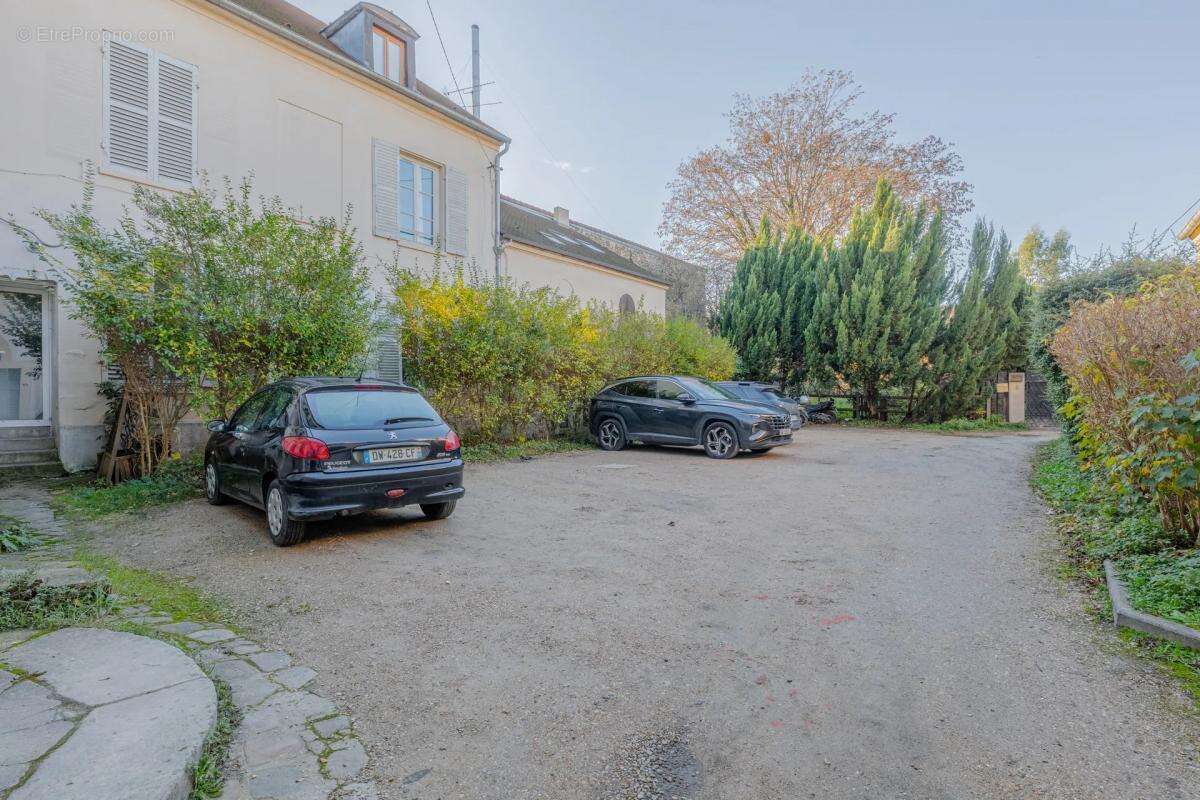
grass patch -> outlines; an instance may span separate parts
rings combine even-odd
[[[50,586],[38,579],[32,570],[19,576],[0,588],[0,630],[33,629],[51,629],[93,622],[111,612],[115,607],[109,584],[103,581],[67,586]]]
[[[12,553],[36,548],[48,543],[50,538],[40,533],[27,523],[17,518],[6,515],[0,513],[0,553]]]
[[[206,670],[215,687],[217,696],[217,719],[214,727],[205,739],[200,756],[194,768],[193,777],[193,787],[189,795],[189,800],[213,800],[221,795],[225,782],[224,771],[228,760],[232,736],[241,721],[241,714],[234,703],[229,685]]]
[[[593,445],[589,442],[568,438],[554,438],[545,440],[530,440],[520,443],[508,444],[483,443],[464,446],[463,451],[464,460],[470,463],[489,463],[535,457],[557,453],[591,449]]]
[[[851,419],[842,421],[846,424],[855,427],[872,427],[906,429],[948,433],[967,432],[1010,431],[1029,430],[1026,423],[1012,423],[1004,421],[998,417],[973,419],[957,418],[937,423],[916,423],[912,422]]]
[[[124,601],[146,605],[153,613],[170,616],[175,620],[187,619],[194,621],[227,624],[231,614],[219,600],[177,578],[145,569],[127,566],[112,558],[82,548],[75,556],[83,566],[106,576],[114,591]]]
[[[1129,591],[1129,599],[1134,608],[1200,628],[1200,550],[1175,550],[1171,536],[1164,530],[1156,512],[1141,499],[1116,497],[1098,477],[1083,472],[1065,436],[1041,446],[1036,454],[1031,482],[1055,512],[1055,521],[1066,559],[1062,575],[1086,586],[1096,614],[1111,614],[1103,568],[1104,560],[1111,559]],[[1178,678],[1200,706],[1200,652],[1133,631],[1121,630],[1121,639]]]
[[[114,485],[95,481],[67,486],[54,494],[50,502],[55,511],[68,517],[88,519],[196,498],[203,495],[203,477],[202,454],[196,453],[192,457],[167,460],[151,475]]]

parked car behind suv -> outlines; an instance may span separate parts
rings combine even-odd
[[[602,389],[590,402],[590,428],[600,447],[607,450],[621,450],[632,440],[660,444],[702,446],[710,457],[721,459],[733,458],[740,450],[762,451],[791,441],[792,433],[788,415],[773,406],[742,400],[712,382],[685,376],[639,376],[620,380]]]
[[[205,489],[209,503],[219,504],[232,497],[265,510],[271,540],[281,547],[301,542],[307,522],[379,508],[417,504],[429,519],[447,518],[464,492],[462,482],[461,440],[417,390],[400,383],[329,377],[301,377],[281,380],[255,393],[226,421],[213,421],[207,426],[212,433],[205,450]]]
[[[793,430],[803,427],[809,421],[804,405],[797,400],[784,394],[779,388],[770,383],[750,381],[723,381],[716,384],[733,394],[743,399],[776,406],[788,413]]]

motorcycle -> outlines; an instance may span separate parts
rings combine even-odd
[[[830,424],[836,422],[837,418],[835,407],[835,403],[832,399],[819,403],[808,403],[808,397],[801,397],[801,402],[808,418],[813,424]]]

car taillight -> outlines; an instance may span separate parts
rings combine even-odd
[[[451,428],[444,441],[444,450],[447,452],[452,452],[461,449],[461,441],[459,436]]]
[[[328,447],[323,441],[314,438],[301,436],[289,436],[283,438],[281,444],[283,451],[295,458],[320,461],[328,460],[331,456]]]

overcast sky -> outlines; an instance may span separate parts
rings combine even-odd
[[[1134,222],[1144,231],[1166,227],[1200,196],[1200,2],[1056,2],[1048,0],[889,2],[649,0],[573,3],[566,0],[434,0],[433,7],[458,83],[470,84],[470,23],[481,25],[484,92],[484,118],[514,139],[502,176],[503,192],[542,206],[566,205],[574,218],[655,245],[666,184],[683,158],[726,138],[726,118],[734,93],[766,94],[784,88],[809,69],[845,68],[864,86],[863,108],[895,113],[902,140],[934,134],[952,142],[965,162],[965,179],[974,185],[975,210],[1019,238],[1035,222],[1049,230],[1066,227],[1083,253],[1121,242]],[[417,75],[437,89],[455,86],[424,0],[379,0],[418,30]],[[348,0],[291,0],[327,22],[353,3]]]

